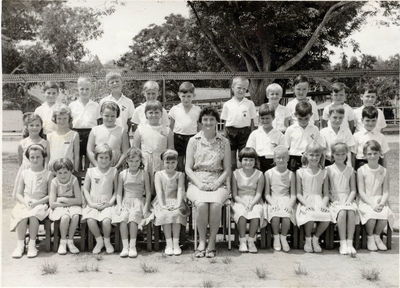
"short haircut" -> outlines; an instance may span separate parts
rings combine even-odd
[[[298,75],[297,77],[293,79],[293,86],[294,86],[300,83],[309,83],[309,79],[306,76],[302,75]]]
[[[122,78],[121,73],[113,71],[106,73],[106,84],[108,84],[110,80],[118,79],[122,81]]]
[[[259,107],[259,117],[270,115],[271,116],[274,118],[275,118],[275,111],[269,104],[265,103]]]
[[[23,119],[24,127],[22,135],[24,139],[25,138],[29,136],[28,125],[33,122],[37,120],[41,123],[42,128],[39,133],[39,136],[43,138],[43,122],[42,118],[38,115],[33,113],[34,112],[28,112],[23,114]]]
[[[281,87],[282,86],[276,83],[271,83],[273,84],[268,85],[266,89],[266,93],[268,97],[269,92],[274,91],[279,91],[282,97],[283,92],[283,88]]]
[[[238,77],[234,77],[232,80],[232,84],[231,87],[234,87],[237,83],[242,82],[247,82],[247,86],[248,85],[250,84],[249,79],[246,78],[242,76],[236,76]]]
[[[74,168],[73,164],[71,160],[67,158],[59,158],[61,159],[57,159],[52,165],[52,169],[55,173],[56,172],[60,170],[65,168],[66,169],[71,172],[75,169]]]
[[[135,147],[132,147],[128,149],[127,154],[127,159],[133,158],[138,156],[141,162],[139,169],[143,169],[144,168],[143,157],[141,150]]]
[[[241,162],[243,158],[252,158],[256,160],[257,162],[258,158],[258,155],[255,150],[254,148],[250,147],[245,147],[241,150],[240,151],[238,157],[240,162]]]
[[[348,88],[344,83],[340,82],[334,82],[331,87],[331,91],[338,92],[344,90],[346,93],[348,90]]]
[[[375,140],[370,140],[366,142],[363,147],[363,154],[366,155],[367,151],[368,147],[369,148],[373,151],[374,151],[378,152],[382,154],[382,149],[380,143]]]
[[[194,93],[195,89],[195,86],[190,82],[186,82],[188,81],[181,83],[181,85],[179,87],[179,92],[184,93]]]
[[[145,114],[149,111],[157,110],[162,112],[163,111],[163,107],[161,103],[157,99],[156,101],[146,102],[145,110]]]
[[[112,158],[113,152],[109,145],[105,143],[98,145],[94,148],[95,160],[97,160],[98,155],[101,154],[108,154],[110,157],[110,161]]]
[[[279,145],[275,147],[273,151],[274,153],[274,158],[277,154],[278,155],[284,154],[288,156],[286,157],[289,157],[289,151],[287,147],[283,145]]]
[[[66,105],[64,104],[56,104],[53,110],[52,117],[52,121],[57,124],[56,119],[57,116],[59,115],[63,115],[65,114],[69,116],[69,122],[72,126],[72,119],[73,121],[71,109]]]
[[[301,161],[303,166],[304,166],[308,165],[308,161],[307,156],[308,153],[318,153],[321,155],[319,163],[320,167],[323,167],[324,165],[325,160],[324,155],[325,148],[319,144],[315,141],[311,141],[306,147],[305,151],[302,156]]]
[[[364,85],[362,91],[364,92],[362,92],[363,94],[372,93],[377,94],[377,90],[376,87],[371,84],[368,83]]]
[[[346,143],[342,142],[337,142],[331,145],[331,153],[333,154],[342,149],[346,151],[347,154],[350,151],[348,145]]]
[[[295,109],[295,114],[300,117],[305,117],[309,115],[312,115],[312,108],[311,104],[307,101],[303,101],[298,103],[297,102]]]
[[[329,115],[330,115],[334,113],[342,114],[343,115],[345,114],[345,110],[343,106],[344,105],[331,105],[329,108]]]
[[[30,152],[33,151],[40,151],[42,154],[43,158],[45,158],[47,157],[47,153],[45,148],[40,144],[32,144],[26,149],[25,154],[26,158],[29,159]]]
[[[159,90],[159,85],[156,81],[150,80],[149,80],[145,82],[142,89],[143,92],[149,90]]]
[[[43,89],[44,92],[49,89],[56,89],[58,93],[59,91],[59,86],[56,82],[52,81],[47,81],[44,86]]]
[[[211,116],[215,117],[216,121],[219,122],[220,122],[220,116],[218,111],[214,107],[210,106],[205,106],[201,111],[199,117],[199,121],[197,122],[201,123],[202,121],[203,116]]]
[[[116,112],[117,116],[116,114],[117,119],[120,115],[120,110],[119,105],[112,101],[106,101],[101,105],[100,114],[103,114],[104,110],[107,109],[111,110]]]
[[[90,78],[85,76],[80,76],[77,81],[77,85],[79,86],[81,84],[85,82],[89,82],[87,83],[92,84],[92,82]]]
[[[362,113],[362,119],[364,118],[373,119],[377,119],[378,117],[378,111],[376,107],[372,106],[367,106],[363,108]]]
[[[169,161],[176,160],[177,162],[178,158],[178,153],[177,151],[172,149],[169,149],[167,150],[161,154],[161,159],[164,161]]]

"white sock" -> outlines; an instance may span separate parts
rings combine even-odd
[[[23,248],[25,245],[25,241],[23,240],[17,240],[17,247],[19,248]]]
[[[36,240],[34,239],[30,239],[29,244],[28,242],[28,247],[30,247],[35,248],[36,246],[36,242],[35,244]]]
[[[107,245],[111,245],[110,238],[108,238],[104,237],[104,243],[107,247]]]
[[[129,245],[129,247],[133,248],[131,247],[136,247],[136,239],[131,239]]]
[[[124,249],[128,249],[129,245],[129,243],[128,239],[122,239],[123,250]]]
[[[175,248],[179,248],[179,238],[173,238],[172,243],[173,241],[173,247]]]
[[[173,245],[172,238],[168,238],[167,240],[166,238],[166,247],[171,247],[171,249]]]
[[[104,237],[100,236],[94,239],[96,239],[96,244],[100,244],[101,242],[101,246],[104,242],[103,243],[103,238]]]

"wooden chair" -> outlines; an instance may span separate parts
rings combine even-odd
[[[37,238],[37,240],[42,241],[41,239],[43,239],[46,253],[51,251],[51,221],[47,216],[44,220],[40,221],[39,220],[39,225],[43,225],[44,227],[44,233],[38,233]],[[28,233],[28,237],[29,239],[29,235]]]

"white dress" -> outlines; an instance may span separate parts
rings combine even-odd
[[[25,202],[31,200],[36,201],[41,199],[48,195],[48,182],[51,175],[51,172],[46,169],[39,172],[35,172],[30,169],[22,170],[21,176],[24,182],[24,189],[23,193]],[[37,218],[41,221],[45,219],[48,215],[49,211],[48,204],[41,204],[37,205],[33,208],[26,207],[23,203],[17,202],[15,206],[11,212],[10,229],[12,231],[14,231],[20,221],[33,216]]]
[[[60,183],[57,178],[53,178],[51,185],[56,188],[57,197],[62,197],[73,198],[75,197],[74,192],[74,184],[79,180],[73,175],[72,175],[67,183]],[[49,219],[53,221],[59,220],[65,215],[69,216],[70,218],[74,215],[78,215],[82,214],[82,208],[78,204],[73,206],[57,207],[54,209],[50,209]]]
[[[56,131],[52,132],[46,136],[49,143],[50,151],[49,167],[52,169],[52,166],[55,161],[61,158],[66,158],[70,160],[74,163],[74,142],[77,136],[79,140],[79,134],[75,131],[71,130],[64,134],[60,134]]]
[[[93,134],[95,147],[102,144],[108,144],[112,151],[112,161],[111,166],[115,166],[118,162],[121,156],[122,152],[122,140],[124,131],[121,126],[116,126],[112,128],[107,128],[104,124],[97,126],[93,127],[91,132],[92,136]]]
[[[323,197],[322,196],[322,189],[325,177],[326,177],[326,170],[321,170],[315,175],[308,171],[308,168],[301,168],[296,172],[302,183],[302,193],[304,201],[310,205],[315,210],[307,210],[306,207],[299,203],[296,210],[296,220],[298,227],[310,221],[324,221],[331,222],[331,216],[329,210],[327,212],[321,211]]]
[[[45,139],[40,138],[40,141],[38,143],[34,143],[30,137],[25,137],[27,138],[22,139],[19,144],[21,145],[23,152],[23,157],[21,165],[17,173],[16,178],[14,184],[13,192],[13,196],[14,198],[18,190],[18,187],[17,187],[21,177],[22,177],[22,171],[30,168],[30,164],[29,160],[25,155],[27,149],[30,145],[35,144],[39,144],[43,146],[46,152],[48,145],[48,141],[44,140]]]
[[[276,167],[275,167],[265,172],[269,176],[271,195],[272,201],[277,204],[274,206],[270,204],[265,205],[266,209],[266,215],[269,223],[273,219],[271,218],[276,217],[282,218],[286,217],[290,219],[293,224],[296,224],[295,217],[295,207],[291,208],[293,209],[289,211],[284,210],[288,207],[290,200],[290,191],[291,179],[293,172],[287,169],[286,171],[282,173],[278,171]]]
[[[387,171],[385,167],[380,166],[376,169],[372,169],[366,164],[357,169],[357,173],[361,173],[364,182],[365,192],[366,196],[371,199],[374,203],[378,204],[382,197],[383,191],[383,185],[386,175]],[[394,228],[393,227],[394,219],[394,215],[389,207],[387,201],[381,212],[374,211],[372,207],[361,199],[359,199],[358,208],[361,224],[365,224],[368,220],[373,219],[388,220],[390,227]],[[396,194],[399,191],[395,191]]]
[[[257,186],[260,177],[263,177],[263,173],[256,169],[250,177],[246,176],[242,169],[238,169],[233,172],[237,183],[237,190],[238,196],[246,205],[245,207],[242,203],[234,202],[232,206],[233,218],[236,223],[238,223],[240,217],[244,217],[246,219],[253,219],[257,218],[260,219],[260,227],[264,227],[268,223],[266,223],[264,215],[264,211],[261,198],[253,207],[252,211],[246,211],[246,206],[252,202],[256,194]]]
[[[145,225],[150,221],[146,221],[143,209],[145,204],[145,180],[144,173],[147,173],[143,169],[139,169],[136,174],[131,174],[128,168],[121,172],[123,184],[123,199],[120,207],[116,207],[113,214],[112,219],[113,224],[124,222],[131,223],[129,222],[134,222],[139,225],[140,230],[144,224]],[[122,209],[118,212],[118,208]]]
[[[182,225],[186,225],[186,219],[188,214],[188,210],[186,206],[184,200],[178,209],[174,210],[168,210],[161,207],[157,197],[156,197],[153,203],[155,220],[155,225],[158,226],[168,224],[173,224],[177,223]],[[156,174],[160,177],[161,183],[162,193],[162,197],[164,201],[167,206],[172,205],[176,205],[177,201],[178,201],[177,196],[179,179],[182,172],[176,172],[171,178],[166,174],[165,170],[156,172]]]
[[[90,195],[92,202],[98,203],[107,202],[111,199],[114,192],[114,180],[118,170],[114,167],[110,167],[108,171],[104,173],[101,172],[98,167],[93,167],[88,169],[86,175],[90,180],[91,185],[90,190]],[[89,219],[89,218],[94,219],[98,221],[102,221],[107,218],[112,219],[113,209],[114,211],[114,206],[106,208],[102,210],[98,210],[94,208],[88,206],[83,209],[82,214],[82,220]]]
[[[354,169],[352,167],[346,166],[344,170],[340,171],[336,164],[334,164],[327,167],[326,168],[329,179],[330,191],[330,204],[329,208],[330,210],[332,219],[330,220],[334,223],[338,222],[337,221],[337,217],[340,210],[346,210],[357,211],[357,206],[354,199],[350,205],[345,205],[346,200],[350,193],[350,181],[351,177],[354,173]]]

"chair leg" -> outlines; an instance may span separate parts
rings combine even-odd
[[[82,252],[86,251],[87,232],[87,226],[86,222],[81,222],[80,225],[80,251]]]
[[[227,209],[227,212],[226,221],[228,224],[228,250],[231,250],[232,249],[231,240],[231,212],[230,205]]]
[[[360,232],[361,228],[360,225],[356,225],[355,228],[355,230],[353,242],[354,247],[357,251],[360,247]]]
[[[160,249],[160,234],[161,226],[154,226],[153,224],[154,238],[154,249],[155,251],[159,251]]]
[[[46,252],[50,252],[51,250],[51,222],[49,218],[47,218],[44,220],[45,234],[45,246]]]
[[[238,227],[237,223],[235,223],[234,236],[234,246],[237,247],[238,247],[239,243],[239,234]]]
[[[117,225],[113,225],[113,229],[115,245],[115,252],[120,252],[121,250],[121,240],[119,226]]]
[[[361,230],[362,229],[361,247],[362,249],[366,249],[367,247],[367,235],[366,231],[365,226],[362,226]]]
[[[227,219],[227,213],[228,215],[227,211],[229,208],[224,205],[222,208],[222,227],[223,237],[223,241],[224,241],[228,240],[226,238],[226,224],[229,223],[230,223],[230,219]]]
[[[388,223],[387,228],[386,243],[387,249],[390,250],[392,249],[392,232],[391,228]]]
[[[146,225],[146,248],[148,252],[151,252],[152,250],[152,223],[150,223]]]
[[[186,227],[185,225],[181,225],[180,233],[179,237],[179,241],[180,245],[184,248],[186,247],[187,241]]]
[[[299,230],[298,226],[297,226],[293,224],[291,224],[292,228],[292,237],[293,241],[292,244],[293,249],[298,249],[299,247]]]
[[[266,227],[264,227],[260,229],[261,239],[260,248],[262,249],[266,249]]]
[[[94,236],[88,228],[88,252],[92,252],[92,251],[94,247]]]
[[[55,221],[53,222],[54,224],[53,241],[53,252],[57,252],[60,240],[60,221]]]
[[[305,240],[305,236],[304,225],[303,225],[299,227],[299,244],[298,248],[300,249],[304,249]]]
[[[268,224],[266,228],[266,248],[269,249],[272,247],[272,228],[271,224]]]

